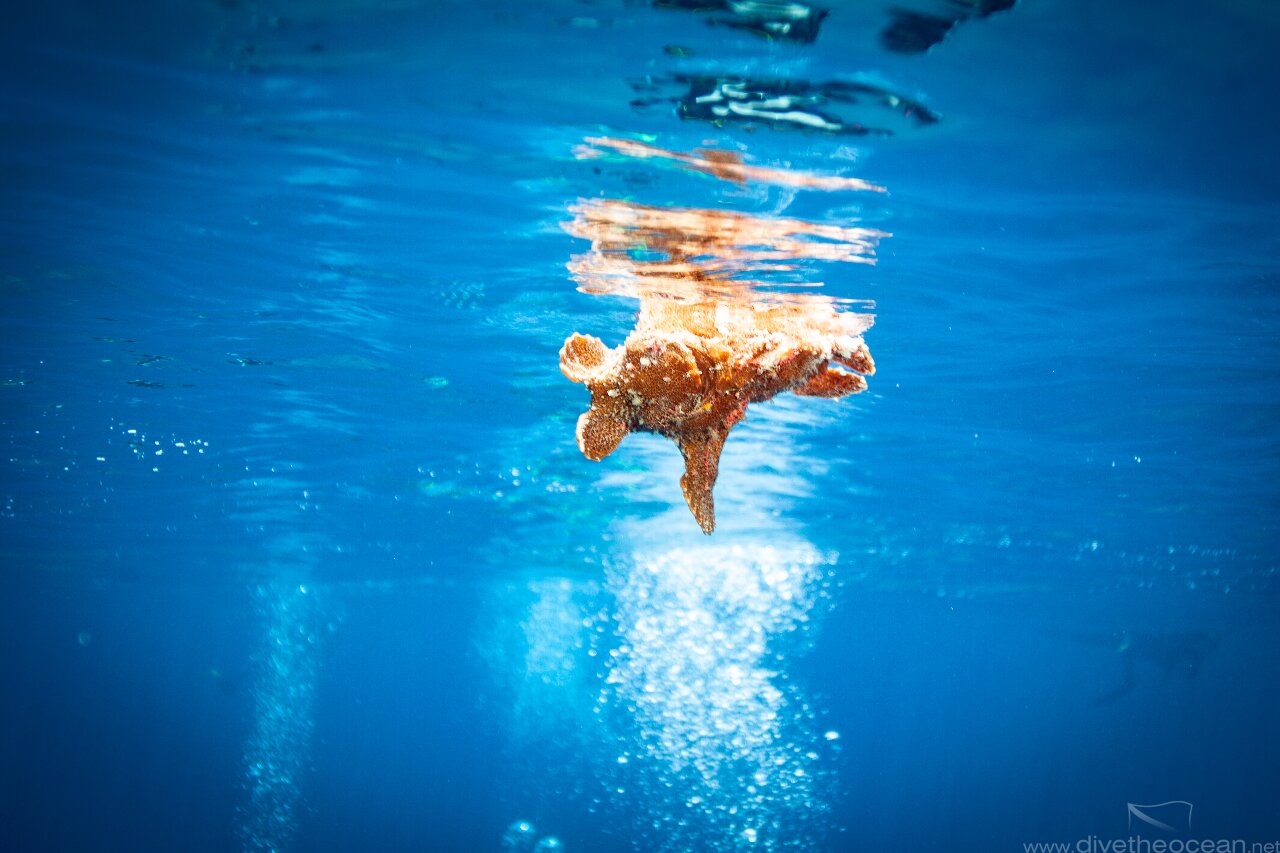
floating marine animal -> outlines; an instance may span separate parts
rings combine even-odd
[[[572,381],[585,384],[591,393],[590,408],[578,418],[576,434],[578,446],[587,458],[597,462],[612,453],[630,431],[652,432],[671,438],[683,454],[686,470],[680,481],[686,502],[703,531],[709,535],[715,528],[713,493],[722,447],[732,427],[744,418],[747,406],[789,391],[801,396],[836,398],[866,390],[865,376],[874,374],[874,363],[860,335],[871,325],[867,315],[836,311],[832,301],[815,297],[775,303],[739,300],[681,300],[652,296],[642,299],[638,325],[621,345],[610,350],[598,337],[574,333],[560,351],[560,370]],[[852,373],[833,366],[832,362],[852,369]]]
[[[639,298],[638,324],[621,346],[609,350],[598,338],[574,333],[560,351],[561,370],[569,379],[587,385],[593,400],[577,425],[578,446],[589,459],[599,461],[613,451],[630,431],[654,432],[673,439],[684,455],[686,470],[681,483],[687,503],[704,532],[711,533],[715,524],[712,494],[723,444],[731,428],[744,417],[747,405],[790,391],[803,396],[841,397],[864,390],[875,365],[860,336],[873,322],[869,315],[840,311],[836,299],[812,294],[764,293],[765,283],[740,277],[797,270],[806,259],[874,264],[874,247],[886,232],[714,209],[647,206],[621,200],[585,199],[570,208],[575,217],[564,226],[572,235],[591,241],[591,251],[573,258],[568,266],[582,292]],[[641,157],[670,157],[702,167],[709,160],[599,138],[593,143]],[[838,188],[881,189],[863,181]]]

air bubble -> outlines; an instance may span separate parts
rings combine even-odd
[[[536,830],[533,824],[527,821],[519,820],[509,825],[502,838],[501,848],[504,853],[527,853],[532,850],[536,834]]]

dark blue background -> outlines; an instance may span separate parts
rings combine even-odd
[[[701,540],[679,499],[675,450],[657,438],[635,437],[598,467],[580,457],[572,429],[586,396],[557,371],[558,346],[575,329],[618,343],[633,323],[635,304],[577,293],[564,265],[586,246],[560,229],[578,197],[732,209],[885,229],[878,265],[815,269],[830,295],[876,300],[871,391],[845,402],[781,401],[757,407],[728,444],[718,490],[716,547],[799,541],[839,555],[815,617],[771,664],[813,707],[813,731],[838,730],[840,748],[823,754],[829,806],[795,845],[836,851],[1018,851],[1024,841],[1127,837],[1126,803],[1193,801],[1196,837],[1276,839],[1277,567],[1280,185],[1274,162],[1280,17],[1268,3],[1026,1],[1010,12],[964,24],[927,56],[889,55],[875,40],[887,12],[876,3],[834,8],[814,46],[772,43],[677,12],[624,3],[133,3],[125,11],[57,1],[9,14],[0,41],[0,658],[0,847],[16,850],[497,850],[511,821],[529,819],[573,850],[662,849],[667,799],[615,791],[618,742],[641,748],[645,725],[583,723],[601,689],[619,587],[603,573]],[[875,140],[713,127],[631,109],[628,79],[704,69],[819,80],[860,75],[923,98],[944,117],[936,128]],[[736,187],[648,162],[575,162],[573,146],[600,134],[646,134],[664,148],[738,147],[756,164],[859,176],[889,187],[887,197]],[[256,837],[245,772],[264,707],[281,709],[277,746],[298,760],[289,825]],[[570,673],[550,684],[531,655],[549,612],[571,627],[551,636]],[[1182,637],[1204,654],[1198,666],[1158,650]],[[748,849],[709,824],[700,849]],[[296,666],[272,680],[276,629]]]

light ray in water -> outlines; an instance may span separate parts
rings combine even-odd
[[[302,803],[301,780],[309,763],[314,726],[314,710],[322,620],[314,595],[307,585],[270,582],[254,588],[254,601],[264,625],[264,645],[257,678],[253,688],[254,726],[245,747],[244,763],[246,798],[240,809],[239,834],[245,853],[277,853],[288,849],[298,826]]]
[[[812,709],[786,675],[784,651],[802,635],[823,592],[830,559],[803,542],[784,547],[698,547],[668,551],[610,571],[606,582],[616,601],[617,647],[610,652],[609,671],[598,702],[601,711],[619,725],[618,792],[649,804],[657,849],[709,851],[818,849],[829,804],[823,792],[831,774],[822,758],[834,740],[819,736]]]

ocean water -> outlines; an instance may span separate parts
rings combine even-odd
[[[5,12],[0,63],[0,849],[16,851],[1012,851],[1066,849],[1250,850],[1280,839],[1280,643],[1277,509],[1280,505],[1280,176],[1275,169],[1280,13],[1266,2],[1031,0],[983,15],[978,2],[830,2],[826,17],[709,1],[701,11],[630,0],[440,3],[291,0],[101,4],[56,0]],[[726,444],[716,491],[717,531],[704,536],[684,504],[679,451],[658,435],[631,435],[603,462],[585,460],[574,439],[589,394],[560,374],[559,347],[575,331],[622,343],[641,305],[691,281],[744,299],[875,318],[863,337],[877,364],[866,391],[837,401],[785,395],[753,406]],[[883,34],[933,32],[955,23],[927,52]],[[662,265],[683,261],[701,271],[680,279]]]

